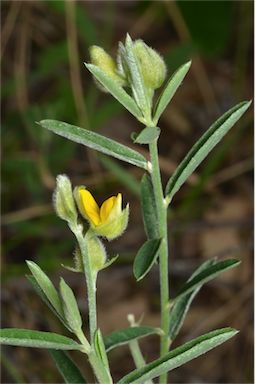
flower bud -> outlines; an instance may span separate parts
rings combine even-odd
[[[85,236],[86,245],[90,263],[90,267],[95,277],[100,270],[104,268],[107,258],[105,249],[102,243],[98,237],[90,230],[88,230]],[[86,266],[83,267],[86,268]]]
[[[71,183],[69,179],[66,175],[58,175],[56,179],[56,188],[53,195],[53,200],[55,209],[58,216],[64,220],[71,222],[77,222],[77,212],[73,196]]]
[[[123,211],[122,209],[122,196],[120,193],[116,196],[112,196],[104,202],[100,208],[91,194],[86,188],[81,186],[75,188],[74,194],[77,205],[81,214],[89,223],[91,228],[96,235],[99,236],[105,237],[109,240],[115,239],[115,238],[120,236],[123,233],[127,226],[129,213],[129,208],[128,204]]]
[[[90,47],[90,51],[91,63],[99,68],[121,86],[124,86],[126,83],[125,79],[118,73],[118,70],[116,62],[113,59],[103,48],[93,45],[95,46]],[[102,88],[101,84],[99,88]],[[105,92],[105,87],[104,90]]]
[[[152,89],[156,89],[160,87],[164,81],[166,77],[166,72],[167,72],[165,63],[161,56],[157,52],[151,48],[141,40],[136,40],[133,45],[133,51],[139,62],[140,66],[141,74],[142,74],[145,86]]]

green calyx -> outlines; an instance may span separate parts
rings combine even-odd
[[[106,74],[110,77],[122,87],[126,85],[126,82],[124,77],[119,74],[117,64],[111,56],[102,48],[98,46],[94,45],[95,46],[91,46],[89,50],[90,52],[91,63],[97,66],[98,67]],[[102,88],[101,84],[99,88]],[[102,90],[106,91],[105,88]]]
[[[133,51],[139,63],[140,70],[142,75],[145,86],[154,90],[160,87],[163,83],[166,77],[167,70],[163,59],[155,50],[151,48],[141,40],[136,40],[133,44]]]
[[[93,228],[93,231],[99,236],[105,237],[109,241],[115,239],[123,234],[127,227],[129,215],[129,206],[128,203],[125,209],[118,212],[111,212],[111,213],[107,222],[98,226]]]
[[[72,188],[70,180],[66,175],[58,175],[56,181],[56,188],[53,195],[53,199],[55,210],[57,214],[61,219],[65,220],[70,223],[73,223],[77,221],[77,216],[78,216],[73,196]]]
[[[90,265],[90,267],[95,278],[99,270],[104,268],[107,258],[106,252],[104,247],[102,243],[92,230],[88,230],[85,236],[85,238]],[[86,266],[83,267],[86,268]]]

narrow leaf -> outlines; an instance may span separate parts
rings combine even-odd
[[[91,131],[66,123],[54,120],[43,120],[39,122],[41,126],[57,134],[77,143],[79,143],[105,154],[112,156],[121,160],[145,169],[147,168],[147,160],[139,153],[133,150],[128,147],[108,138]]]
[[[109,351],[114,348],[121,345],[129,343],[132,340],[140,338],[148,335],[155,334],[159,334],[160,330],[156,328],[147,326],[134,326],[136,327],[131,327],[122,329],[118,331],[113,332],[103,338],[106,350],[107,351]]]
[[[82,375],[80,371],[76,365],[67,353],[63,351],[57,350],[49,350],[49,352],[56,365],[57,368],[64,379],[65,383],[72,384],[83,384],[87,383],[87,382]]]
[[[228,340],[239,332],[234,329],[230,328],[222,328],[208,333],[190,341],[166,354],[166,355],[148,364],[144,367],[135,370],[121,379],[117,384],[139,384],[143,383],[147,380],[149,380],[159,376],[184,364],[198,357]]]
[[[62,314],[58,313],[52,305],[38,284],[35,278],[31,275],[26,275],[27,278],[31,284],[35,291],[38,295],[43,301],[51,310],[60,320],[63,323],[65,327],[71,331],[71,330],[65,319]]]
[[[104,342],[100,329],[98,329],[95,333],[94,340],[94,344],[97,355],[99,357],[107,371],[109,372],[110,368],[109,369],[109,364],[107,356]]]
[[[213,279],[221,273],[234,267],[240,264],[240,260],[234,259],[226,259],[228,260],[219,261],[203,270],[199,273],[195,275],[192,279],[185,283],[177,295],[176,299],[182,297],[196,288],[202,284],[212,280]]]
[[[60,285],[60,291],[62,299],[63,305],[64,314],[68,324],[73,331],[78,331],[81,329],[82,325],[82,321],[79,309],[77,303],[76,299],[72,290],[66,283],[63,278],[61,278]]]
[[[28,347],[41,348],[53,349],[68,350],[81,350],[82,346],[70,338],[57,334],[49,332],[36,331],[27,329],[8,328],[0,330],[0,343],[8,345]]]
[[[180,188],[187,179],[200,164],[210,152],[220,141],[225,135],[232,127],[241,117],[249,107],[252,102],[244,102],[240,103],[228,111],[213,124],[195,144],[188,153],[179,165],[169,180],[166,187],[166,194],[169,202],[175,194]]]
[[[156,127],[146,127],[146,128],[142,130],[140,134],[135,138],[134,142],[140,144],[148,144],[158,139],[158,138],[160,134],[160,128]]]
[[[138,107],[135,102],[129,94],[118,84],[105,73],[98,67],[92,64],[90,64],[84,63],[86,67],[99,82],[100,83],[123,105],[126,109],[138,119],[142,117],[140,109]]]
[[[144,278],[148,273],[152,267],[156,260],[161,243],[162,239],[153,239],[146,241],[143,245],[139,250],[135,258],[133,268],[134,275],[138,281]]]
[[[153,120],[156,125],[161,115],[173,97],[178,88],[181,84],[189,69],[191,65],[191,61],[190,61],[178,68],[176,71],[172,76],[168,82],[165,88],[159,98],[156,104],[155,113]]]
[[[181,328],[185,319],[186,315],[193,300],[199,291],[202,286],[202,284],[196,288],[189,293],[181,297],[174,300],[174,303],[170,310],[169,336],[172,342],[175,339]],[[196,270],[191,276],[188,281],[188,282],[201,272],[206,269],[210,266],[216,263],[215,259],[205,261],[201,266],[199,266]]]
[[[137,103],[142,111],[148,110],[150,107],[149,101],[146,94],[145,89],[144,83],[139,66],[138,61],[133,51],[133,43],[131,38],[128,33],[126,36],[125,44],[126,60],[128,64],[128,68],[130,72],[131,82],[132,86],[132,90]]]
[[[152,182],[150,174],[144,174],[144,175],[141,181],[141,194],[140,192],[142,211],[143,219],[145,231],[147,235],[148,239],[154,239],[159,237],[158,221],[156,204],[154,194]]]
[[[43,292],[51,304],[59,314],[63,314],[61,302],[57,291],[51,281],[48,277],[41,269],[37,264],[31,261],[26,261],[27,264],[32,274]]]

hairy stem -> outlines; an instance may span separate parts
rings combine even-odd
[[[90,353],[89,352],[91,348],[91,347],[86,338],[81,328],[80,330],[76,331],[76,335],[81,343],[83,345],[86,352],[86,353]]]
[[[96,284],[92,272],[90,264],[89,255],[88,255],[86,243],[82,232],[82,228],[77,225],[73,231],[75,235],[79,245],[82,256],[84,267],[84,271],[86,280],[87,290],[88,301],[89,315],[90,340],[91,343],[93,343],[95,331],[97,330],[97,321],[96,298]]]
[[[79,245],[84,265],[84,271],[86,280],[88,301],[89,315],[90,339],[90,343],[92,346],[88,354],[88,358],[91,365],[99,383],[104,384],[112,384],[112,381],[110,373],[105,367],[100,359],[95,352],[93,345],[94,345],[94,336],[97,329],[97,321],[96,298],[96,282],[92,272],[89,256],[87,251],[87,247],[86,242],[84,238],[81,226],[77,225],[71,229],[75,235]],[[85,337],[81,331],[78,335],[81,342],[85,345],[87,345]]]
[[[90,363],[98,380],[98,383],[103,384],[113,384],[110,374],[103,365],[102,361],[99,359],[94,351],[93,351],[88,355],[89,361]]]
[[[162,239],[162,244],[160,248],[159,256],[160,264],[160,285],[161,307],[161,328],[163,331],[161,338],[160,352],[160,356],[165,355],[168,351],[169,310],[168,311],[169,293],[168,268],[168,248],[167,225],[167,207],[165,203],[162,187],[161,179],[158,156],[157,141],[155,140],[149,145],[151,160],[152,167],[151,174],[155,198],[157,210],[158,217],[159,231],[160,236]],[[160,383],[163,384],[167,382],[167,373],[160,376]]]

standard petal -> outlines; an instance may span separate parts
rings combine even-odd
[[[111,212],[113,207],[114,207],[116,199],[118,199],[114,196],[113,196],[109,198],[102,204],[102,205],[100,209],[100,217],[102,225],[108,218]]]
[[[100,222],[100,213],[99,208],[95,200],[92,195],[89,191],[85,189],[81,189],[79,192],[81,197],[82,206],[84,210],[84,212],[87,217],[94,225],[98,225]]]
[[[117,197],[115,199],[114,204],[107,218],[107,221],[111,221],[118,217],[122,212],[122,194],[120,193],[118,193]]]

